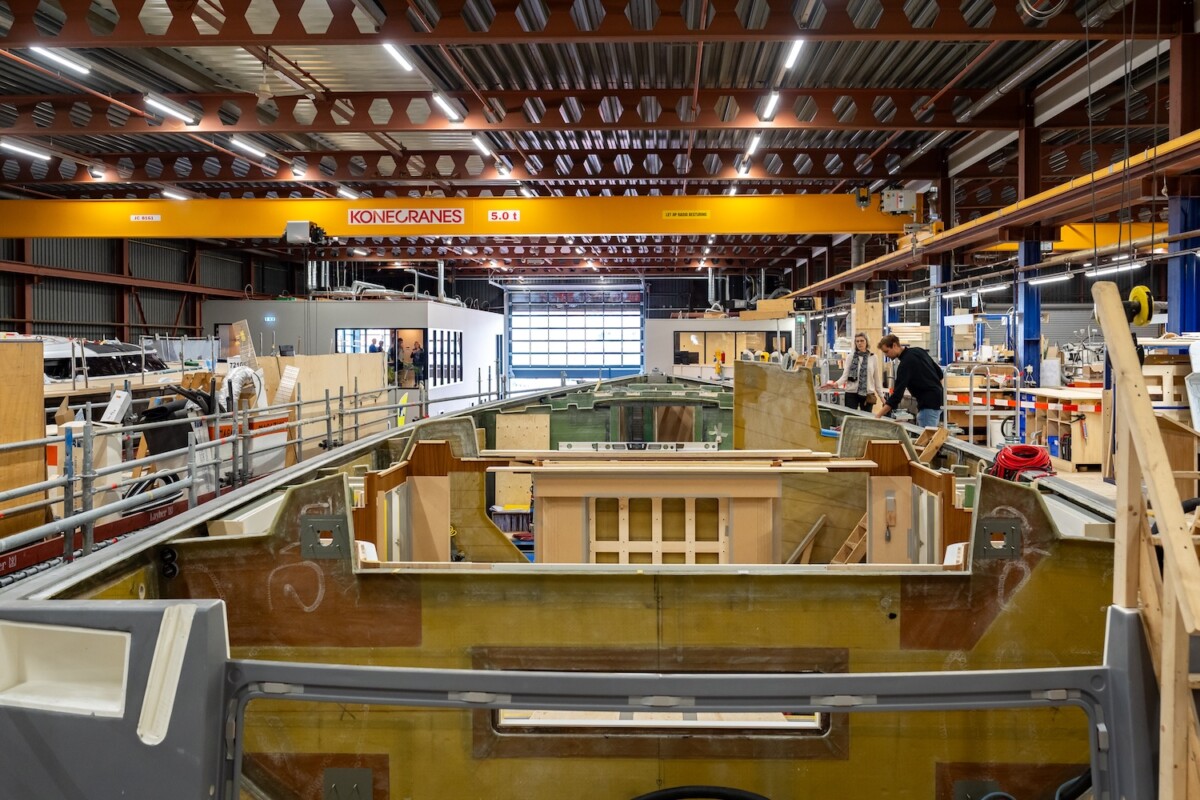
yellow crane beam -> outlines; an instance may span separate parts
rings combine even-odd
[[[1057,240],[1052,242],[1054,253],[1085,251],[1117,245],[1153,235],[1167,237],[1169,228],[1165,222],[1155,223],[1082,223],[1061,226]],[[1004,242],[981,248],[990,252],[1016,252],[1019,246],[1017,242]]]
[[[877,195],[867,210],[858,207],[852,194],[799,195],[654,197],[448,198],[101,200],[22,200],[5,202],[0,217],[0,238],[54,238],[58,237],[280,239],[288,221],[309,221],[336,237],[395,237],[418,236],[499,237],[591,235],[872,234],[900,234],[911,216],[882,214]]]

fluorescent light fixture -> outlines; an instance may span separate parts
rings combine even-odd
[[[520,190],[521,194],[525,197],[530,198],[534,197],[536,193],[530,188],[526,186],[522,186]]]
[[[700,262],[699,262],[701,267],[703,267],[707,266],[706,261],[707,260],[702,258]]]
[[[79,74],[84,75],[90,74],[90,68],[86,65],[65,57],[54,51],[40,46],[35,46],[30,48],[31,51],[46,59],[65,67]]]
[[[336,194],[346,199],[359,199],[359,195],[355,192],[343,186],[337,186]]]
[[[704,255],[708,255],[710,252],[711,248],[707,247],[705,247],[703,251]]]
[[[762,137],[762,133],[756,133],[752,138],[746,152],[746,157],[752,156],[761,142]]]
[[[588,267],[592,269],[594,271],[599,271],[597,266],[590,260],[589,259],[586,263]]]
[[[433,98],[435,102],[442,110],[449,119],[454,122],[458,122],[462,120],[462,114],[454,108],[446,98],[439,94],[434,94]]]
[[[492,156],[492,151],[485,141],[478,135],[473,135],[472,140],[473,144],[486,156]]]
[[[298,162],[292,162],[292,169],[293,177],[299,177],[304,175],[307,171],[307,167]]]
[[[1093,278],[1139,269],[1145,265],[1145,262],[1136,261],[1128,263],[1110,266],[1098,269],[1091,270],[1085,273],[1086,277]]]
[[[1075,276],[1070,273],[1062,273],[1053,275],[1039,277],[1030,279],[1027,283],[1032,286],[1036,286],[1062,282],[1069,281]]]
[[[888,303],[888,308],[898,308],[902,307],[906,305],[905,301],[897,301]]]
[[[849,312],[848,310],[842,310],[840,311],[836,311],[831,314],[831,316],[838,317],[843,317],[848,316]]]
[[[145,104],[156,110],[180,120],[189,125],[195,125],[198,121],[194,112],[168,100],[148,94],[144,98]]]
[[[778,92],[771,92],[767,99],[767,101],[763,111],[763,117],[768,119],[773,117],[774,112],[779,100],[779,96]]]
[[[726,193],[728,195],[732,196],[737,194],[737,186],[730,186]]]
[[[740,164],[737,171],[740,176],[745,176],[749,173],[751,165],[749,158],[745,158]]]
[[[51,160],[50,154],[12,141],[8,139],[5,139],[0,142],[0,147],[18,153],[40,160],[47,161]]]
[[[701,266],[697,266],[696,271],[702,271],[703,267],[703,265],[699,265]]]
[[[1127,254],[1120,254],[1111,256],[1110,261],[1118,261],[1127,260],[1131,258],[1131,256]]]
[[[511,170],[507,163],[499,160],[496,164],[496,169],[499,175],[506,176],[510,174]]]
[[[803,47],[804,41],[805,40],[799,39],[793,42],[790,48],[784,65],[785,69],[789,69],[793,68]]]
[[[715,235],[709,235],[707,240],[709,244],[711,244],[715,242]]]
[[[161,194],[163,198],[174,200],[187,200],[191,198],[183,194],[166,189],[162,189]]]
[[[893,328],[908,328],[919,327],[921,323],[915,322],[893,322],[888,324],[888,327]]]
[[[102,166],[93,165],[88,168],[89,175],[96,180],[102,180],[105,176],[105,170]]]
[[[965,290],[960,290],[958,291],[951,292],[942,295],[943,299],[951,299],[964,297],[969,293]]]
[[[356,247],[351,249],[350,252],[352,255],[361,256],[365,256],[369,255],[369,250],[364,248],[360,248]]]
[[[980,294],[994,293],[1007,290],[1009,287],[1009,283],[1002,283],[993,285],[981,287],[975,291]]]
[[[230,138],[230,142],[232,146],[237,148],[258,158],[267,158],[267,152],[235,136]]]
[[[585,254],[584,253],[584,249],[581,247],[576,246],[575,250],[576,254],[581,255]]]
[[[905,305],[910,306],[925,304],[929,303],[929,298],[921,297],[922,298],[911,299],[906,301]]]
[[[401,53],[397,47],[390,43],[383,43],[382,46],[400,65],[406,71],[413,71],[414,67],[412,63]]]

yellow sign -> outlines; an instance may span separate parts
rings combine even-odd
[[[708,210],[683,210],[675,209],[673,210],[664,210],[662,213],[662,219],[709,219],[712,213]]]

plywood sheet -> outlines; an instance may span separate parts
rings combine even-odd
[[[780,554],[791,554],[821,516],[826,516],[826,521],[819,530],[813,542],[810,559],[812,563],[828,563],[839,547],[866,512],[867,476],[866,472],[782,475],[781,524],[781,539]]]
[[[694,442],[695,422],[695,406],[662,406],[655,409],[656,425],[656,442]]]
[[[770,449],[787,448],[823,450],[827,444],[821,437],[818,411],[812,371],[806,368],[786,372],[775,364],[739,361],[734,372],[734,449]]]
[[[465,553],[468,560],[476,562],[509,562],[524,563],[528,560],[497,527],[487,514],[485,508],[485,472],[450,472],[450,520],[457,533],[456,546]]]
[[[498,414],[495,419],[496,431],[496,450],[550,449],[550,415],[545,413],[522,412],[510,414]],[[531,477],[527,474],[509,474],[501,473],[496,476],[495,496],[497,505],[528,505],[531,497]]]
[[[910,536],[912,532],[912,479],[904,477],[874,477],[870,479],[869,496],[867,562],[873,564],[901,564],[910,563],[908,549]]]
[[[413,477],[408,479],[409,489],[409,507],[411,560],[419,562],[450,562],[450,477]]]
[[[43,349],[42,342],[0,341],[0,356],[5,366],[4,380],[0,382],[0,442],[5,443],[35,440],[45,436],[45,424],[43,391],[44,377]],[[46,454],[44,446],[33,446],[28,448],[0,453],[0,490],[10,490],[46,480]],[[45,510],[35,510],[0,519],[0,538],[35,527],[45,521]],[[43,500],[44,492],[22,496],[0,504],[0,510]]]

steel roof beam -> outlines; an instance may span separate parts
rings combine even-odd
[[[1159,35],[1154,12],[1146,9],[1135,18],[1127,11],[1086,31],[1074,13],[1061,13],[1037,28],[1027,25],[1013,3],[996,3],[992,17],[974,26],[965,20],[957,0],[941,0],[937,17],[928,27],[916,27],[906,15],[900,0],[884,0],[877,21],[860,14],[857,19],[850,15],[850,0],[823,0],[823,19],[797,19],[788,3],[770,4],[763,27],[744,26],[733,3],[712,3],[712,20],[700,27],[677,6],[660,4],[661,15],[650,30],[636,30],[625,13],[626,0],[597,0],[601,10],[598,22],[585,31],[573,21],[569,0],[549,0],[545,28],[528,31],[518,15],[519,3],[496,3],[494,19],[480,28],[463,17],[463,3],[440,4],[441,17],[429,32],[415,28],[399,3],[385,3],[375,15],[354,15],[362,0],[328,0],[329,20],[305,12],[306,3],[271,3],[267,9],[252,8],[248,0],[223,0],[222,14],[202,18],[193,3],[164,3],[142,21],[141,4],[116,0],[117,15],[91,14],[92,0],[59,0],[61,29],[47,36],[44,18],[38,18],[39,2],[10,2],[12,24],[2,41],[5,46],[110,47],[279,46],[297,45],[376,44],[387,41],[403,45],[567,44],[584,38],[599,43],[667,42],[671,43],[788,41],[801,37],[811,41],[970,41],[1152,38]],[[1162,31],[1170,31],[1177,21],[1178,3],[1162,1]]]
[[[766,99],[763,91],[714,89],[701,91],[699,113],[690,113],[691,95],[685,90],[646,90],[599,92],[486,92],[490,107],[485,109],[472,94],[458,93],[448,97],[459,105],[462,120],[452,122],[434,102],[435,91],[334,93],[312,100],[302,96],[277,95],[272,101],[279,110],[275,119],[259,118],[257,96],[246,93],[224,93],[165,95],[168,100],[195,112],[197,123],[189,126],[182,121],[109,112],[113,103],[88,95],[0,95],[0,116],[7,134],[55,136],[86,134],[135,135],[153,133],[291,133],[444,131],[729,130],[986,130],[1015,128],[1013,103],[1000,102],[966,122],[958,122],[951,107],[955,98],[973,93],[956,91],[918,118],[913,109],[936,90],[840,89],[785,91],[773,119],[761,119],[756,110]],[[145,105],[142,95],[112,95],[110,100],[137,108]],[[494,108],[496,101],[507,110],[501,115]]]

